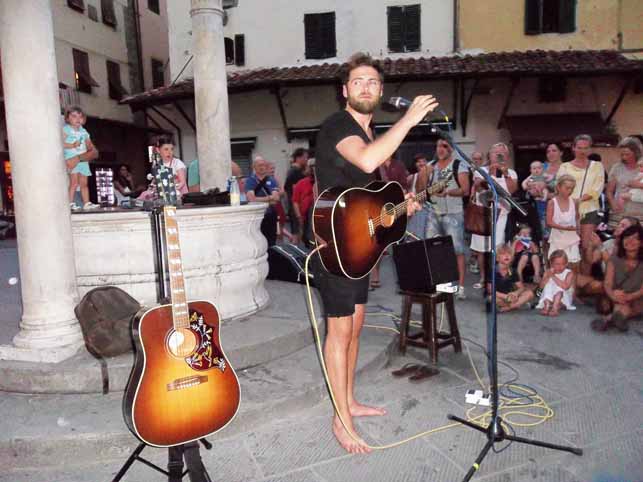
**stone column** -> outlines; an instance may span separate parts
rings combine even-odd
[[[223,14],[222,0],[191,0],[191,7],[194,65],[194,79],[197,144],[201,190],[217,187],[225,190],[226,180],[230,175],[231,161],[227,83],[223,29]]]
[[[61,361],[73,355],[83,343],[80,328],[73,311],[78,299],[73,252],[70,211],[67,190],[68,181],[62,153],[60,111],[51,6],[50,0],[0,0],[0,44],[8,137],[11,158],[23,309],[19,332],[15,337],[11,346],[0,346],[0,359],[53,362]]]

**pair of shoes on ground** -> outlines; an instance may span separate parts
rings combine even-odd
[[[480,289],[484,288],[484,283],[480,281],[475,283],[474,282],[473,287],[475,289]]]
[[[391,372],[392,376],[397,378],[408,377],[409,381],[413,383],[418,383],[427,379],[435,375],[439,374],[439,370],[431,366],[413,363],[408,363],[399,369]]]
[[[83,205],[82,208],[74,202],[70,202],[70,208],[72,211],[76,211],[81,209],[86,210],[91,210],[100,207],[98,204],[95,204],[89,201]]]

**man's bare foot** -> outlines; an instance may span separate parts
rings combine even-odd
[[[337,416],[333,420],[333,432],[340,445],[348,452],[354,454],[370,453],[372,450],[361,437],[357,436],[354,431],[352,436],[348,433]]]
[[[352,417],[369,416],[381,416],[386,415],[387,411],[383,408],[364,405],[356,402],[354,404],[349,406],[350,413]]]

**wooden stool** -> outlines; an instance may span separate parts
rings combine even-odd
[[[454,306],[453,293],[428,293],[414,292],[401,290],[400,293],[403,297],[400,330],[399,349],[401,353],[405,353],[407,344],[424,348],[428,348],[431,356],[432,363],[437,365],[438,355],[438,350],[447,346],[453,345],[456,353],[462,351],[461,343]],[[411,335],[408,334],[411,311],[413,304],[422,304],[422,331]],[[436,306],[440,303],[445,303],[447,312],[450,333],[439,332],[437,326]]]

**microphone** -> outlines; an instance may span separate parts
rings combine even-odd
[[[399,110],[408,109],[412,105],[412,101],[403,97],[389,97],[388,104]],[[445,112],[441,110],[436,111],[443,117],[439,118],[428,119],[428,113],[425,119],[430,124],[440,124],[445,122],[449,123],[449,117]]]
[[[388,103],[393,106],[397,109],[406,109],[410,107],[412,103],[412,101],[407,99],[403,97],[390,97]]]

